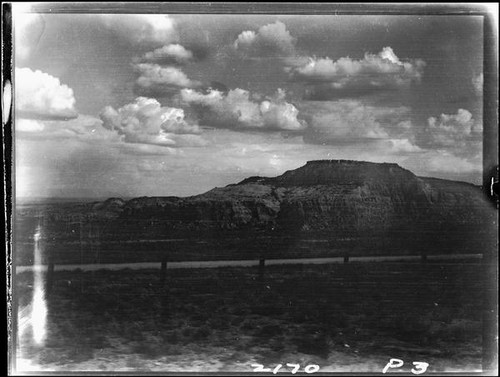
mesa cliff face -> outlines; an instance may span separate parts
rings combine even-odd
[[[492,234],[494,230],[495,210],[485,199],[479,187],[466,183],[419,177],[395,164],[336,160],[309,161],[306,165],[273,178],[251,177],[238,183],[211,190],[203,194],[186,198],[172,197],[142,197],[126,201],[116,198],[60,212],[51,211],[53,230],[68,222],[66,216],[81,216],[101,229],[99,237],[104,250],[107,244],[129,242],[136,243],[151,240],[169,240],[168,249],[191,250],[193,255],[218,252],[225,257],[247,257],[263,250],[278,257],[320,255],[347,251],[359,254],[386,254],[420,252],[426,249],[430,253],[482,252],[482,248],[491,246]],[[193,250],[193,243],[202,244],[204,248]],[[179,239],[183,239],[184,244],[174,243]]]
[[[373,230],[388,230],[406,223],[413,228],[429,226],[433,228],[444,226],[450,228],[462,225],[470,226],[481,219],[488,207],[479,188],[470,184],[419,177],[395,164],[384,164],[339,160],[309,161],[304,167],[287,172],[275,178],[251,177],[237,184],[215,189],[201,195],[185,198],[137,198],[123,204],[119,217],[152,218],[164,219],[193,227],[211,227],[223,229],[238,229],[244,227],[256,227],[260,229],[287,229],[297,231],[329,230],[334,233],[343,231],[362,232]]]

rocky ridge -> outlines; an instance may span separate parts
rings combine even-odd
[[[383,254],[419,252],[426,249],[431,253],[481,252],[481,248],[489,247],[495,230],[495,211],[484,197],[480,187],[471,184],[417,176],[396,164],[338,160],[309,161],[300,168],[288,171],[277,177],[250,177],[238,183],[213,189],[203,194],[189,197],[142,197],[126,200],[115,198],[51,212],[54,238],[75,238],[80,228],[73,227],[71,234],[57,231],[67,225],[69,218],[91,223],[93,228],[98,228],[101,245],[129,242],[136,243],[151,240],[184,240],[177,250],[193,250],[195,242],[204,245],[191,253],[198,258],[211,250],[223,250],[224,257],[238,257],[234,253],[250,254],[241,250],[274,251],[278,257],[291,255],[298,256],[319,250],[316,243],[321,241],[327,254],[332,250],[357,250],[358,254]],[[168,243],[168,249],[174,248],[174,241]]]

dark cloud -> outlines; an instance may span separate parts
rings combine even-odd
[[[212,47],[207,44],[197,43],[190,43],[186,45],[189,50],[193,53],[194,59],[196,61],[202,61],[208,58],[211,54],[211,48]]]

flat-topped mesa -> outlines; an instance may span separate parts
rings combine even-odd
[[[346,165],[359,165],[357,166],[366,165],[382,165],[396,167],[400,167],[397,163],[393,163],[381,162],[383,163],[365,161],[353,160],[348,160],[340,159],[338,160],[315,160],[307,161],[305,166],[310,165]]]
[[[383,183],[402,183],[405,181],[413,181],[417,178],[413,173],[400,167],[397,163],[377,163],[361,161],[345,160],[316,160],[307,162],[305,165],[297,169],[288,171],[276,178],[267,179],[267,182],[281,186],[297,186],[328,185],[332,184],[361,185],[378,182]]]
[[[311,255],[320,256],[352,250],[352,252],[369,255],[373,253],[442,253],[472,252],[495,247],[485,240],[493,240],[496,209],[490,205],[479,188],[464,183],[419,177],[395,164],[338,160],[311,161],[276,178],[250,177],[238,184],[215,188],[203,194],[189,197],[143,197],[127,200],[113,198],[101,203],[55,205],[49,208],[49,235],[55,251],[59,250],[61,243],[71,241],[72,245],[80,242],[81,233],[67,226],[68,220],[102,224],[99,228],[101,255],[106,254],[111,262],[128,251],[130,260],[160,258],[167,253],[174,258],[225,259],[250,259],[265,254],[272,258],[294,258]],[[33,220],[22,222],[36,226],[36,212],[26,217]],[[81,253],[75,253],[73,264],[81,260]],[[312,240],[324,240],[324,247],[319,243]],[[139,240],[151,240],[155,243],[144,243]]]

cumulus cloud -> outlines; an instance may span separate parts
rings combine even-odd
[[[181,88],[195,88],[202,84],[198,81],[189,79],[187,75],[180,69],[176,67],[170,66],[163,67],[157,64],[149,63],[140,63],[134,65],[135,70],[140,74],[136,81],[136,84],[142,94],[148,94],[155,95],[167,94],[178,91]]]
[[[298,119],[298,109],[293,105],[285,101],[285,92],[279,89],[275,97],[259,101],[248,91],[238,88],[225,93],[211,88],[205,93],[185,88],[181,92],[181,98],[183,102],[191,106],[197,113],[202,124],[218,128],[226,128],[238,130],[250,129],[257,130],[280,130],[297,131],[305,129],[308,125],[303,121]]]
[[[285,24],[277,20],[275,23],[265,25],[259,28],[257,32],[251,30],[245,31],[239,34],[233,45],[236,50],[246,53],[259,55],[262,54],[272,54],[274,53],[286,56],[294,54],[295,50],[295,44],[296,40],[288,31]]]
[[[364,58],[359,60],[343,57],[335,61],[327,57],[323,58],[310,57],[306,63],[297,58],[294,66],[289,59],[290,65],[286,67],[291,79],[313,85],[312,89],[309,93],[309,97],[316,99],[331,98],[337,96],[344,96],[351,97],[358,96],[371,91],[376,91],[402,88],[407,87],[413,82],[419,82],[422,77],[425,65],[424,61],[420,59],[412,59],[405,61],[401,61],[390,47],[385,47],[377,54],[365,53]]]
[[[76,117],[77,113],[75,109],[75,100],[73,90],[66,85],[62,84],[58,78],[38,70],[34,71],[28,68],[15,68],[15,103],[17,115],[24,118],[47,119],[67,119]]]
[[[103,127],[117,133],[123,137],[123,141],[130,143],[139,143],[150,144],[173,147],[190,146],[200,146],[206,143],[199,135],[201,131],[198,125],[189,123],[185,118],[184,110],[178,108],[168,107],[162,107],[160,103],[155,99],[142,97],[138,97],[135,101],[122,107],[117,110],[110,106],[105,107],[101,112],[100,117],[103,123]]]
[[[409,139],[389,139],[387,142],[388,149],[394,153],[395,154],[401,153],[402,154],[420,152],[423,150],[418,146],[416,145]]]
[[[146,53],[138,60],[144,62],[149,62],[161,64],[175,64],[182,65],[187,63],[191,61],[194,56],[192,52],[179,44],[169,44]]]
[[[309,140],[315,140],[325,142],[346,141],[344,140],[352,141],[356,139],[379,139],[388,137],[387,133],[373,115],[369,108],[363,106],[359,106],[356,102],[345,101],[334,104],[330,106],[332,112],[323,112],[313,115],[310,122],[311,130],[307,138]]]
[[[167,15],[149,14],[136,15],[128,14],[103,14],[97,16],[108,29],[115,33],[123,39],[135,45],[148,46],[159,46],[174,42],[178,40],[178,33],[175,22],[172,18]]]
[[[399,107],[387,107],[366,105],[359,100],[345,100],[322,102],[306,102],[302,109],[306,120],[308,121],[309,127],[304,136],[304,140],[308,143],[337,145],[363,143],[383,140],[388,148],[401,152],[405,151],[409,152],[418,151],[418,147],[414,146],[414,138],[412,126],[409,118],[409,108],[403,106]]]
[[[482,130],[482,125],[474,120],[471,113],[467,110],[459,108],[456,114],[441,114],[438,118],[434,117],[428,118],[428,129],[431,143],[435,146],[450,148],[463,148],[470,144],[471,141],[480,137]]]

